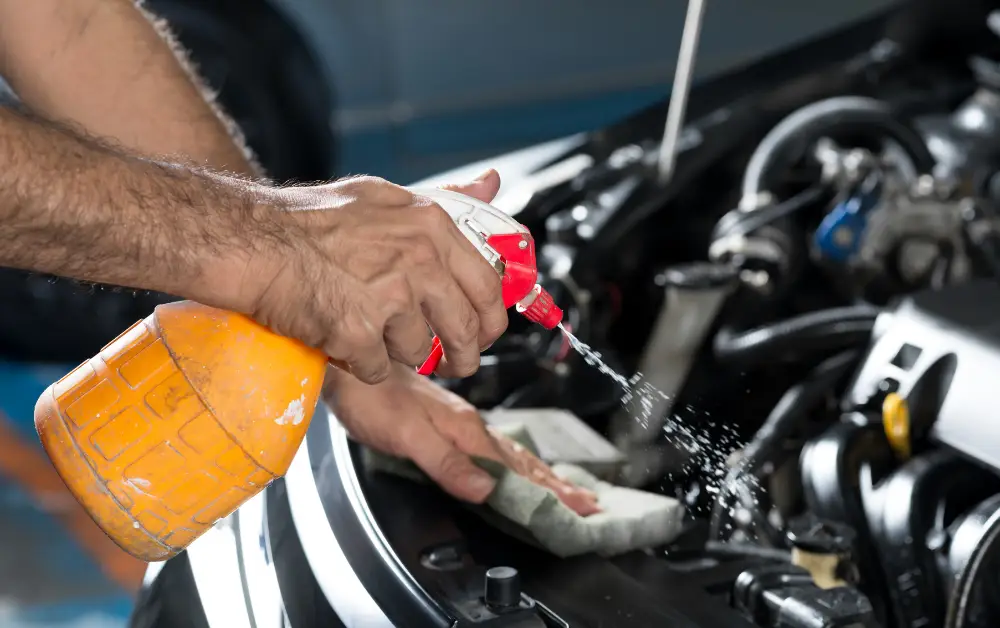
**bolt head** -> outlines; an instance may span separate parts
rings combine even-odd
[[[854,232],[850,227],[842,226],[836,229],[833,234],[833,239],[836,244],[841,247],[846,247],[851,245],[854,240]]]

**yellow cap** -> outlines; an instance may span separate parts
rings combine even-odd
[[[901,458],[908,458],[911,452],[910,439],[910,414],[908,404],[902,396],[894,392],[886,395],[882,405],[882,418],[884,430],[891,447]]]

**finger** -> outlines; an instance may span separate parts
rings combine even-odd
[[[349,372],[358,379],[368,384],[377,384],[386,380],[391,372],[391,361],[384,345],[373,346],[368,350],[363,352],[365,356],[346,361],[349,366]]]
[[[474,503],[483,503],[495,489],[496,481],[487,472],[476,466],[468,456],[463,453],[429,425],[427,430],[421,430],[419,438],[408,438],[406,446],[406,455],[423,471],[446,491],[457,498]]]
[[[477,313],[462,290],[453,278],[445,274],[434,277],[423,277],[421,282],[423,295],[421,306],[425,318],[440,339],[447,361],[447,369],[441,372],[456,377],[467,377],[478,371],[480,360],[480,353],[478,341],[480,325]]]
[[[601,511],[596,494],[586,489],[576,486],[560,477],[546,464],[525,447],[494,429],[490,427],[489,434],[502,456],[504,464],[519,474],[531,480],[536,484],[552,491],[563,503],[582,516],[588,516]]]
[[[424,362],[431,351],[432,335],[408,280],[405,275],[397,273],[378,278],[370,287],[370,292],[380,304],[382,320],[386,320],[383,331],[383,337],[387,353],[391,359],[412,366],[418,366]]]
[[[488,430],[486,423],[475,409],[466,409],[469,404],[460,398],[463,408],[455,408],[453,402],[446,398],[455,395],[451,392],[436,385],[436,391],[442,398],[434,400],[444,405],[449,404],[453,406],[446,411],[436,411],[432,408],[428,408],[428,415],[439,432],[463,452],[471,457],[486,458],[504,464],[504,459],[496,441]]]
[[[391,372],[391,364],[381,331],[382,326],[373,325],[370,318],[359,311],[344,316],[330,341],[325,344],[323,348],[327,355],[334,359],[347,364],[352,375],[367,384],[376,384],[385,380]]]
[[[547,466],[545,470],[534,469],[530,478],[537,484],[550,490],[567,506],[582,516],[588,516],[601,511],[596,494],[589,490],[576,486],[554,474]]]
[[[442,185],[441,189],[453,191],[468,195],[487,203],[492,202],[500,189],[501,181],[499,174],[495,169],[489,169],[470,182],[465,184],[452,184]]]
[[[504,333],[508,325],[508,315],[502,299],[502,278],[492,266],[476,252],[478,259],[471,263],[461,259],[456,259],[449,264],[455,279],[475,311],[478,320],[477,345],[481,352],[490,346]]]
[[[579,515],[584,517],[603,512],[598,503],[597,495],[592,492],[563,482],[556,486],[548,488],[554,491],[559,499],[568,507]]]
[[[501,280],[496,271],[478,252],[458,229],[449,230],[462,244],[460,248],[476,255],[482,262],[468,263],[466,259],[457,259],[452,266],[455,277],[479,315],[480,323],[479,347],[483,350],[493,344],[506,329],[508,324],[507,312],[502,300]],[[494,169],[489,169],[472,182],[465,184],[454,184],[442,186],[443,189],[459,192],[488,203],[494,199],[499,190],[501,182],[499,175]]]
[[[432,336],[425,320],[419,312],[410,311],[387,319],[385,330],[385,341],[387,352],[390,358],[398,362],[415,367],[420,366],[428,357],[432,348]]]
[[[416,279],[415,291],[419,296],[425,317],[441,340],[446,358],[442,374],[465,377],[475,373],[479,366],[480,337],[493,335],[483,332],[477,309],[471,303],[465,290],[458,282],[458,276],[467,284],[472,284],[471,292],[489,295],[491,289],[499,294],[499,277],[473,245],[463,236],[449,215],[438,205],[425,198],[415,198],[413,218],[421,223],[421,229],[436,250],[421,246],[408,252]],[[502,303],[498,298],[493,307],[503,319],[501,325],[505,324],[506,316]],[[499,336],[496,323],[491,323],[491,332]],[[480,302],[491,300],[489,296],[476,296]]]

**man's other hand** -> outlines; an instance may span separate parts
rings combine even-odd
[[[586,516],[600,511],[595,494],[561,479],[545,464],[525,448],[488,428],[473,406],[460,397],[402,365],[394,365],[387,380],[377,385],[367,385],[344,373],[331,368],[324,397],[352,438],[383,453],[410,460],[445,490],[457,498],[474,503],[483,503],[492,491],[496,483],[489,474],[473,463],[470,457],[480,457],[500,462],[512,470],[551,490],[568,506],[580,515]]]

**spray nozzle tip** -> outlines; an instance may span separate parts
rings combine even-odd
[[[542,286],[536,285],[529,297],[531,302],[525,303],[527,299],[518,304],[518,311],[530,320],[549,330],[553,329],[561,323],[563,318],[563,310],[556,305],[551,295]]]

